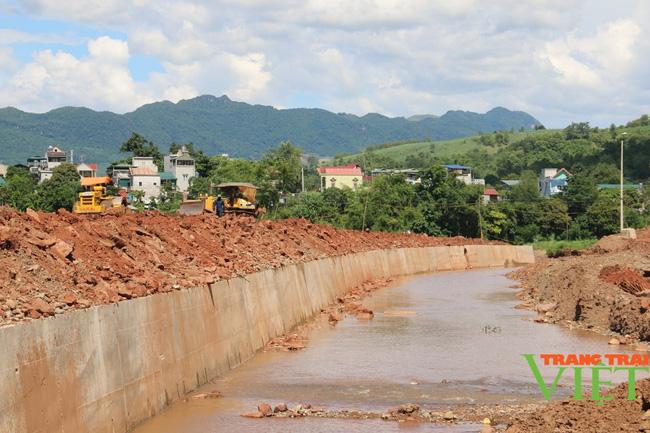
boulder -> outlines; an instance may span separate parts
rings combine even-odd
[[[361,311],[356,314],[356,318],[359,320],[372,320],[374,317],[374,313],[371,311]]]
[[[63,296],[62,301],[63,302],[68,305],[72,305],[76,303],[77,302],[77,298],[73,293],[69,292]]]
[[[42,299],[38,298],[37,298],[30,302],[32,303],[31,304],[32,308],[44,315],[53,315],[54,313],[54,307]]]
[[[620,345],[621,343],[619,339],[617,338],[613,338],[609,340],[608,344],[611,345]]]
[[[452,421],[457,419],[457,417],[452,411],[448,411],[443,414],[443,419],[447,421]]]
[[[56,256],[64,260],[65,260],[69,257],[73,250],[73,247],[67,243],[63,241],[57,241],[54,245],[50,247],[50,251]]]
[[[285,403],[281,403],[281,404],[276,405],[274,409],[274,413],[283,413],[288,411],[288,408],[286,404]]]
[[[25,212],[25,215],[32,220],[32,221],[37,223],[40,224],[43,222],[37,212],[30,208],[27,208]]]
[[[263,414],[263,416],[269,416],[273,413],[273,409],[272,408],[269,404],[265,403],[260,403],[257,408],[259,412]]]
[[[558,304],[554,302],[551,302],[547,303],[537,304],[536,310],[540,313],[546,313],[556,309]]]
[[[411,403],[401,404],[397,409],[397,413],[404,414],[411,414],[420,410],[420,408],[417,404]]]

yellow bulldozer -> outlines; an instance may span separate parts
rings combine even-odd
[[[181,204],[178,213],[182,215],[198,215],[205,211],[214,212],[214,204],[217,198],[212,191],[216,188],[221,191],[221,196],[224,202],[224,209],[226,213],[240,213],[253,215],[257,215],[260,210],[256,201],[257,186],[249,183],[233,182],[229,183],[221,183],[217,185],[210,184],[210,193],[200,195],[198,200],[184,200]]]
[[[101,213],[110,208],[115,206],[115,197],[106,194],[106,186],[112,182],[109,177],[93,177],[89,178],[81,178],[81,184],[86,190],[78,194],[78,201],[75,203],[73,211],[77,214],[96,214]]]

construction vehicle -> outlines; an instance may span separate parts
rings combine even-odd
[[[242,213],[254,215],[257,215],[258,211],[258,206],[255,200],[256,198],[257,187],[249,183],[222,183],[216,186],[222,191],[222,198],[224,201],[225,213]]]
[[[226,213],[240,213],[253,215],[257,215],[259,211],[258,205],[255,200],[256,196],[257,187],[249,183],[243,183],[234,182],[230,183],[223,183],[216,185],[210,184],[210,194],[201,194],[198,199],[192,200],[183,200],[180,205],[178,213],[182,215],[199,215],[205,211],[214,212],[214,203],[217,197],[212,191],[216,188],[221,191],[221,196],[224,201],[224,208]]]
[[[101,213],[110,208],[115,206],[115,197],[106,194],[106,185],[113,183],[109,177],[93,177],[89,178],[81,178],[81,184],[86,190],[78,194],[78,201],[75,203],[73,211],[78,214],[96,214]]]

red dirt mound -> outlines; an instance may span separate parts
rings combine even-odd
[[[600,272],[599,276],[604,281],[617,285],[626,292],[636,295],[646,291],[650,291],[650,279],[644,278],[641,274],[642,271],[632,269],[618,265],[604,267]]]
[[[216,280],[323,257],[377,249],[442,245],[457,245],[483,242],[461,238],[433,238],[421,235],[357,232],[312,224],[305,220],[260,221],[244,216],[229,216],[221,219],[209,214],[182,217],[161,214],[157,212],[135,213],[121,211],[95,216],[81,216],[62,211],[52,214],[32,212],[19,213],[9,208],[0,208],[0,324],[62,313],[68,310],[211,283]]]
[[[506,430],[506,433],[607,433],[622,432],[637,433],[650,431],[650,379],[637,382],[635,400],[627,400],[627,383],[618,386],[610,393],[614,398],[600,406],[590,400],[576,401],[563,401],[550,404],[516,422]]]

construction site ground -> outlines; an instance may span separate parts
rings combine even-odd
[[[30,211],[21,213],[9,208],[0,208],[0,325],[65,313],[72,310],[165,292],[206,285],[215,281],[293,263],[308,261],[324,257],[378,249],[488,243],[480,240],[459,237],[449,238],[435,238],[422,235],[341,230],[300,219],[277,221],[257,221],[252,217],[231,215],[221,218],[208,214],[193,216],[175,216],[154,212],[136,213],[123,209],[117,209],[102,215],[76,215],[62,210],[52,214]]]
[[[650,334],[650,229],[637,231],[637,239],[629,239],[616,236],[605,237],[592,247],[582,251],[565,250],[556,258],[547,258],[541,255],[535,264],[510,274],[524,286],[520,293],[521,307],[536,310],[539,315],[537,321],[543,323],[553,323],[573,328],[582,328],[610,336],[610,344],[628,344],[641,353],[647,353]],[[507,433],[559,433],[570,432],[581,433],[604,432],[650,432],[650,379],[637,382],[636,399],[631,401],[626,399],[627,383],[618,387],[613,391],[615,398],[602,406],[597,405],[592,401],[566,401],[554,403],[521,418],[508,429]]]

